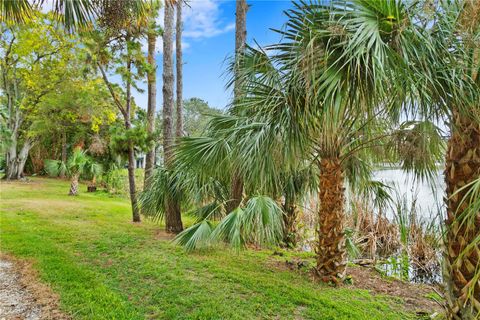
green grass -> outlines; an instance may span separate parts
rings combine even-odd
[[[415,316],[402,312],[403,308],[397,298],[379,296],[373,296],[366,291],[346,288],[337,289],[314,283],[306,276],[277,266],[271,251],[246,251],[238,253],[222,250],[188,254],[158,235],[159,226],[149,221],[136,225],[131,223],[129,201],[120,197],[111,197],[103,192],[87,194],[83,185],[79,197],[67,197],[69,186],[68,182],[51,179],[34,178],[31,182],[1,183],[0,236],[2,251],[33,261],[42,281],[49,283],[61,298],[61,307],[76,318],[81,319],[383,319],[407,319]]]

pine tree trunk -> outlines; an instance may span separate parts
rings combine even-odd
[[[177,11],[176,12],[176,135],[177,139],[183,136],[183,69],[182,36],[182,9],[183,1],[177,1],[176,6]]]
[[[62,147],[61,160],[65,165],[67,161],[67,141],[66,133],[64,130],[62,133]],[[59,177],[63,179],[64,177],[65,179],[65,172],[63,171],[61,171]]]
[[[148,55],[147,59],[150,66],[150,69],[147,75],[147,86],[148,96],[147,119],[147,125],[146,129],[149,134],[153,134],[155,127],[156,94],[156,65],[155,56],[156,34],[155,30],[149,30],[147,37],[148,39]],[[149,185],[149,180],[153,173],[155,162],[155,145],[153,145],[151,149],[147,152],[145,166],[144,189],[147,189]]]
[[[73,175],[72,174],[71,180],[71,184],[69,194],[69,196],[77,196],[78,194],[79,183],[78,178],[79,180],[79,174],[77,173]]]
[[[461,216],[471,199],[467,199],[462,203],[467,190],[457,192],[462,187],[480,177],[480,124],[475,121],[460,115],[457,110],[453,110],[453,121],[447,150],[445,176],[446,184],[447,226],[446,249],[446,278],[448,286],[448,295],[450,307],[450,318],[455,319],[473,319],[480,314],[480,281],[473,278],[480,265],[480,247],[477,245],[466,251],[465,255],[459,256],[466,249],[467,245],[472,244],[475,238],[480,237],[480,212],[468,223],[461,223]],[[469,290],[473,290],[469,298],[467,298]]]
[[[164,160],[164,164],[167,170],[171,170],[173,163],[173,107],[174,103],[173,98],[174,77],[173,72],[173,21],[174,15],[172,3],[165,3],[164,25],[163,44],[163,138]],[[168,199],[166,205],[165,223],[167,232],[177,233],[184,229],[181,218],[180,207],[173,199]]]
[[[139,210],[137,204],[136,192],[135,177],[135,159],[134,146],[133,141],[128,141],[128,172],[129,188],[130,198],[132,210],[132,222],[141,222]],[[131,78],[132,77],[128,76],[126,86],[126,94],[125,115],[124,113],[125,121],[125,128],[127,131],[131,129]],[[130,75],[132,62],[131,60],[127,60],[127,69],[128,75]],[[129,37],[127,36],[126,40],[129,41]]]
[[[246,17],[248,6],[245,0],[236,0],[236,14],[235,37],[235,58],[237,61],[245,49],[246,39]],[[238,170],[235,170],[232,178],[230,192],[230,200],[227,204],[226,208],[227,214],[231,212],[240,205],[242,199],[244,183],[243,182],[243,178],[241,174]],[[238,78],[234,81],[234,104],[241,98],[242,93],[241,84]]]
[[[131,128],[131,116],[132,118],[131,98],[132,76],[131,71],[133,59],[128,49],[127,51],[128,55],[126,58],[126,68],[127,70],[125,100],[125,105],[123,106],[116,95],[104,69],[98,61],[97,66],[101,72],[103,79],[109,90],[112,97],[116,103],[117,108],[121,112],[124,119],[125,130],[128,132]],[[137,204],[135,180],[135,163],[134,142],[130,140],[128,143],[128,171],[129,189],[132,212],[132,218],[133,222],[140,222],[140,216]],[[131,38],[128,32],[125,37],[126,42],[129,42]]]
[[[128,174],[129,186],[130,198],[132,210],[132,222],[139,222],[141,221],[139,212],[137,204],[136,192],[135,179],[135,162],[134,149],[133,142],[129,142],[128,153]]]
[[[345,222],[344,203],[344,175],[339,158],[327,158],[321,160],[320,166],[319,207],[318,219],[319,221],[317,257],[317,271],[324,281],[332,281],[336,282],[338,278],[343,278],[346,270],[344,226]]]
[[[246,42],[246,33],[247,35],[246,26],[246,17],[248,6],[245,0],[236,0],[236,14],[235,37],[235,58],[238,62],[239,56],[244,53]],[[241,87],[241,83],[237,77],[234,84],[234,101],[238,100],[242,96]]]

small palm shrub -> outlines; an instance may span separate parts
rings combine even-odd
[[[63,173],[70,177],[71,183],[69,195],[75,196],[78,195],[78,190],[79,178],[82,176],[90,180],[89,187],[95,186],[96,181],[96,177],[100,175],[102,171],[101,165],[97,163],[82,150],[76,149],[66,163],[58,160],[45,160],[45,170],[49,176],[57,177]]]

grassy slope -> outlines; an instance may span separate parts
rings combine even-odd
[[[254,318],[283,319],[404,319],[411,317],[400,312],[402,306],[393,298],[374,296],[365,291],[349,289],[336,289],[313,283],[303,276],[294,272],[272,267],[271,252],[246,252],[212,251],[201,253],[187,254],[167,241],[155,236],[160,227],[148,221],[136,226],[130,222],[129,202],[121,198],[113,198],[104,193],[90,194],[83,192],[77,198],[67,197],[68,183],[54,180],[36,178],[30,183],[1,183],[0,231],[1,249],[18,257],[32,259],[43,281],[51,284],[54,290],[60,294],[62,307],[78,319],[250,319]]]

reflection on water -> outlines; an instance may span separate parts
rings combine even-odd
[[[375,268],[382,274],[388,276],[415,283],[437,284],[442,283],[442,277],[440,265],[439,263],[431,263],[427,265],[417,265],[414,261],[410,260],[408,256],[404,254],[399,254],[390,257],[387,259],[376,264]],[[440,257],[438,257],[438,261],[440,261]]]

